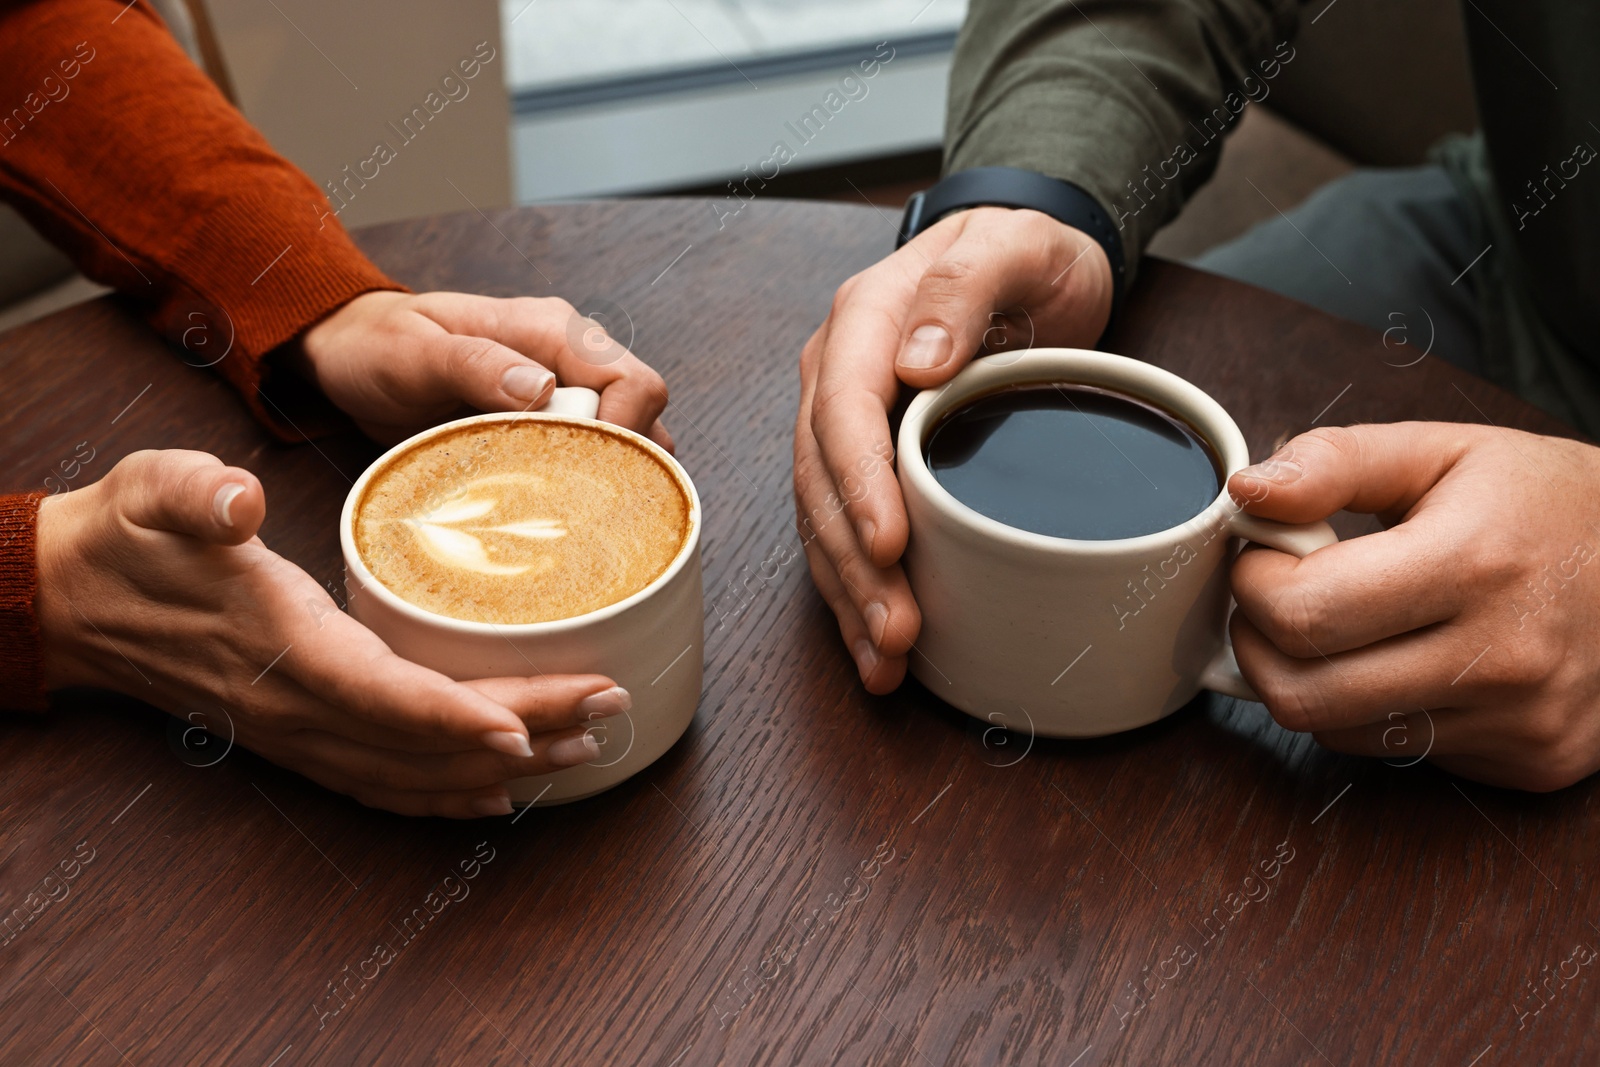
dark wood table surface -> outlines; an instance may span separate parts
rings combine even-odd
[[[0,913],[26,916],[0,952],[0,1064],[725,1064],[1492,1064],[1595,1062],[1596,984],[1579,945],[1600,945],[1592,781],[1543,797],[1496,791],[1431,769],[1334,755],[1276,726],[1261,707],[1204,695],[1163,723],[1089,743],[993,734],[910,683],[887,698],[866,695],[802,564],[763,566],[793,535],[790,446],[799,350],[839,283],[892,248],[893,221],[870,208],[757,201],[722,227],[705,201],[643,201],[559,206],[396,223],[359,235],[374,260],[409,285],[503,295],[556,293],[598,310],[672,385],[668,423],[706,504],[707,680],[694,726],[674,749],[639,777],[589,802],[477,823],[412,820],[366,809],[239,749],[185,747],[175,721],[127,697],[78,692],[45,717],[0,717]],[[293,447],[273,443],[211,372],[189,367],[113,301],[96,301],[1,336],[4,487],[36,487],[84,441],[95,451],[77,481],[93,480],[135,448],[202,448],[259,473],[269,496],[265,541],[336,589],[342,582],[335,523],[348,483],[379,450],[351,435]],[[1562,433],[1548,417],[1428,355],[1420,317],[1407,337],[1378,335],[1249,288],[1152,261],[1110,348],[1168,367],[1206,388],[1237,416],[1256,455],[1316,422],[1458,419]]]

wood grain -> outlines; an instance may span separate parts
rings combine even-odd
[[[1437,772],[1333,755],[1273,724],[1260,707],[1204,696],[1162,723],[1122,736],[1071,744],[993,734],[910,684],[886,699],[865,695],[801,563],[762,566],[791,548],[790,443],[799,350],[841,281],[891,249],[894,223],[871,208],[758,201],[720,228],[704,201],[642,201],[475,213],[380,227],[359,236],[371,256],[407,284],[501,295],[558,294],[598,309],[672,385],[668,423],[706,504],[707,674],[696,725],[675,749],[640,777],[590,802],[476,824],[409,820],[364,809],[236,748],[203,768],[179,758],[166,717],[126,696],[67,693],[48,717],[0,719],[0,912],[63,890],[0,949],[0,1062],[26,1064],[646,1063],[1050,1064],[1571,1063],[1593,1058],[1594,977],[1586,971],[1518,1029],[1530,988],[1597,932],[1592,781],[1547,797],[1496,792]],[[139,447],[200,447],[258,472],[269,495],[265,540],[323,582],[340,583],[335,520],[348,484],[378,449],[350,435],[292,447],[272,443],[210,371],[187,367],[113,301],[97,301],[0,337],[5,486],[34,487],[84,440],[96,450],[85,480]],[[1373,333],[1250,288],[1152,261],[1110,347],[1178,371],[1215,395],[1244,426],[1255,454],[1317,422],[1453,419],[1563,433],[1550,418],[1430,357],[1411,367]],[[1169,976],[1134,1015],[1129,984]]]

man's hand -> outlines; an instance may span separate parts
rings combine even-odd
[[[888,416],[903,384],[920,389],[944,383],[979,353],[1049,345],[1092,346],[1109,318],[1114,283],[1104,251],[1088,236],[1035,211],[980,207],[946,218],[879,263],[846,281],[838,290],[829,315],[804,348],[801,359],[802,392],[795,434],[794,475],[798,526],[815,584],[832,609],[868,691],[885,694],[900,683],[922,620],[899,562],[910,532],[895,472]]]
[[[39,589],[37,602],[48,686],[93,685],[133,695],[180,717],[197,713],[207,727],[230,722],[238,744],[363,803],[405,814],[466,818],[510,812],[504,781],[589,762],[601,754],[586,724],[627,710],[631,698],[607,678],[599,676],[504,677],[460,683],[398,657],[375,635],[347,616],[311,577],[271,551],[255,535],[266,511],[262,488],[253,475],[199,452],[147,451],[127,456],[99,482],[43,501],[38,520]]]
[[[1542,791],[1568,786],[1600,768],[1600,449],[1567,440],[1474,425],[1407,423],[1319,429],[1294,439],[1269,462],[1234,474],[1228,488],[1254,514],[1291,523],[1324,519],[1342,508],[1380,515],[1388,529],[1323,548],[1302,559],[1258,547],[1245,551],[1235,563],[1231,582],[1239,607],[1230,625],[1240,668],[1279,723],[1340,751],[1410,761],[1424,756],[1452,772],[1496,785]]]
[[[600,393],[599,418],[643,433],[670,450],[673,442],[658,418],[667,404],[667,388],[659,375],[559,298],[501,299],[447,292],[416,294],[372,292],[359,296],[307,331],[299,344],[300,369],[371,437],[389,444],[456,414],[465,405],[482,411],[531,410],[544,404],[559,379],[563,385],[589,387]]]

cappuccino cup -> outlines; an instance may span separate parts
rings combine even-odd
[[[1162,718],[1187,703],[1202,689],[1257,701],[1239,671],[1225,628],[1231,604],[1227,574],[1241,537],[1300,557],[1338,540],[1327,522],[1292,526],[1248,515],[1226,493],[1226,478],[1250,463],[1244,436],[1227,412],[1201,389],[1168,371],[1122,356],[1076,349],[1037,349],[976,359],[942,387],[923,391],[910,404],[898,431],[897,472],[911,528],[903,566],[924,619],[909,669],[934,695],[989,724],[1048,737],[1090,737],[1128,730]],[[1185,428],[1212,457],[1215,482],[1205,482],[1197,513],[1166,528],[1103,540],[1053,536],[1009,525],[965,503],[943,485],[927,458],[930,440],[951,417],[1005,390],[1051,387],[1136,403]],[[1131,485],[1140,477],[1130,468],[1122,473]],[[1058,463],[1072,464],[1078,457],[1061,454]]]
[[[700,552],[702,508],[691,478],[670,454],[644,436],[597,420],[598,395],[587,389],[561,388],[542,411],[486,414],[449,422],[415,435],[379,457],[352,486],[341,515],[340,530],[349,614],[384,640],[396,654],[456,679],[597,673],[608,676],[632,695],[631,710],[589,726],[602,754],[591,763],[506,783],[513,804],[543,806],[587,798],[621,783],[663,755],[688,729],[700,698],[703,660],[703,606]]]

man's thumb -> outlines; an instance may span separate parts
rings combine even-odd
[[[1449,424],[1411,422],[1319,428],[1294,438],[1266,460],[1236,472],[1228,481],[1228,491],[1251,514],[1293,524],[1322,520],[1343,509],[1361,513],[1405,513],[1415,505],[1455,462],[1464,447]]]
[[[210,454],[184,450],[149,450],[133,453],[118,463],[105,480],[115,491],[118,508],[129,521],[146,528],[186,534],[211,543],[229,545],[243,543],[256,535],[265,514],[264,492],[257,478],[246,470],[227,466]]]

